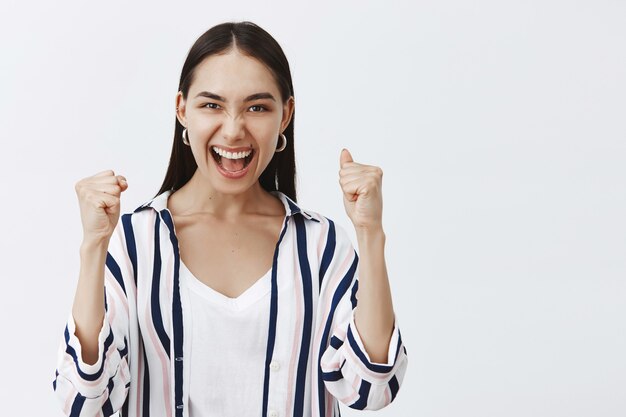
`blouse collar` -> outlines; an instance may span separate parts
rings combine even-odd
[[[289,197],[280,191],[276,190],[269,192],[278,197],[283,204],[284,205],[287,217],[292,216],[296,214],[300,214],[307,219],[318,222],[320,221],[306,211],[301,208]],[[165,191],[148,201],[136,208],[133,212],[138,212],[148,208],[152,208],[158,212],[167,209],[167,202],[169,195],[173,193],[172,189]]]

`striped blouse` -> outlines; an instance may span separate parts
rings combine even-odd
[[[357,302],[358,275],[357,270],[358,256],[345,230],[326,217],[315,212],[302,209],[284,193],[272,191],[285,207],[285,217],[273,257],[268,331],[264,370],[262,402],[259,406],[260,417],[335,417],[340,415],[339,402],[355,409],[379,409],[389,404],[397,394],[407,368],[407,357],[396,319],[385,364],[370,361],[355,325],[353,311]],[[65,414],[71,416],[109,416],[119,410],[123,417],[147,417],[151,416],[190,417],[188,412],[190,345],[184,341],[185,312],[182,307],[179,276],[180,260],[178,242],[171,213],[167,207],[167,199],[173,191],[169,189],[130,212],[122,214],[109,243],[105,268],[105,318],[98,337],[98,361],[94,364],[83,363],[80,343],[75,334],[75,323],[70,312],[59,348],[53,388]],[[283,364],[277,373],[273,364],[277,361]]]

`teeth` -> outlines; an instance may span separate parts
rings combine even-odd
[[[245,151],[233,153],[228,151],[225,151],[221,149],[216,147],[212,147],[213,151],[222,157],[224,157],[228,159],[239,159],[247,157],[252,153],[252,150]]]

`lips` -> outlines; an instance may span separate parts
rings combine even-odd
[[[213,158],[220,167],[226,171],[233,172],[240,171],[248,167],[255,153],[254,149],[248,148],[242,148],[246,151],[240,150],[224,151],[221,147],[219,151],[222,155],[219,154],[216,150],[212,148],[211,153]],[[243,157],[244,153],[249,152],[249,155]]]

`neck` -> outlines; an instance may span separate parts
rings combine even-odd
[[[207,182],[203,180],[197,169],[191,179],[182,187],[176,191],[177,197],[177,212],[183,214],[208,213],[226,219],[236,219],[251,214],[277,214],[277,209],[284,211],[281,202],[262,188],[258,181],[241,193],[223,193],[216,190]]]

